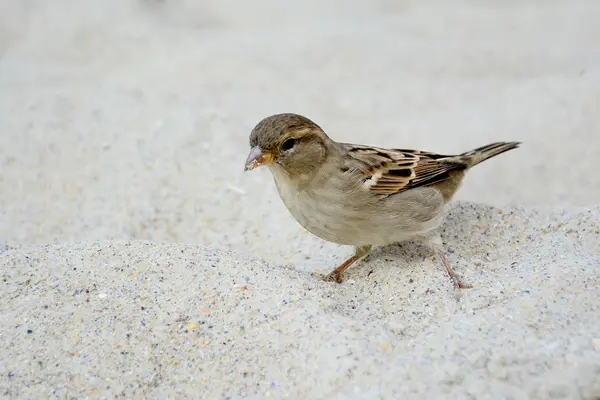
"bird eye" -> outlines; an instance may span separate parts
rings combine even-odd
[[[285,140],[283,144],[282,145],[282,150],[285,151],[292,149],[294,147],[298,140],[294,138],[290,138],[286,140]]]

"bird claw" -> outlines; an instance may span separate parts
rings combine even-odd
[[[473,285],[465,283],[461,281],[457,281],[459,282],[455,282],[455,286],[460,289],[469,289],[473,288]]]
[[[340,273],[335,273],[335,271],[325,275],[323,274],[313,274],[320,278],[323,281],[327,282],[331,282],[342,283],[342,277]]]

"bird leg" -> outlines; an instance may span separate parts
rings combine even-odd
[[[450,265],[446,257],[445,253],[445,249],[440,236],[436,235],[437,236],[429,237],[429,242],[440,257],[443,265],[446,269],[447,273],[452,280],[456,288],[463,289],[472,288],[472,285],[462,282],[453,270]]]
[[[455,273],[448,262],[446,256],[443,252],[440,252],[440,256],[443,264],[448,274],[453,281],[456,288],[463,289],[472,288],[472,285],[462,282],[460,279]]]
[[[338,283],[342,283],[342,273],[349,267],[357,261],[368,254],[370,251],[372,246],[370,245],[356,247],[355,254],[349,258],[342,264],[335,269],[329,274],[322,278],[326,281],[334,281]]]

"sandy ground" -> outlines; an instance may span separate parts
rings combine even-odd
[[[179,0],[35,1],[0,0],[0,264],[3,280],[0,297],[0,395],[6,397],[242,398],[502,398],[600,398],[600,177],[600,23],[600,4],[596,0],[455,2],[379,1],[236,2]],[[303,231],[282,206],[267,170],[243,174],[249,130],[265,115],[288,111],[308,115],[337,140],[454,153],[499,140],[522,140],[524,146],[475,168],[468,176],[442,230],[452,264],[475,289],[456,293],[433,255],[415,244],[382,248],[349,272],[346,285],[320,283],[310,273],[331,269],[352,250],[324,242]]]

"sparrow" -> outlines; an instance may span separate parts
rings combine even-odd
[[[282,113],[263,118],[252,130],[249,137],[250,151],[245,164],[245,172],[264,165],[270,170],[278,193],[292,216],[308,231],[326,241],[355,247],[355,253],[322,279],[341,283],[343,272],[354,263],[369,254],[373,245],[385,245],[412,240],[419,240],[431,246],[438,253],[449,276],[457,288],[472,287],[460,280],[448,263],[440,236],[436,230],[442,222],[444,208],[458,189],[468,169],[495,156],[518,147],[521,142],[497,142],[457,155],[443,155],[425,151],[387,148],[336,142],[329,137],[319,125],[304,116],[292,113]]]

